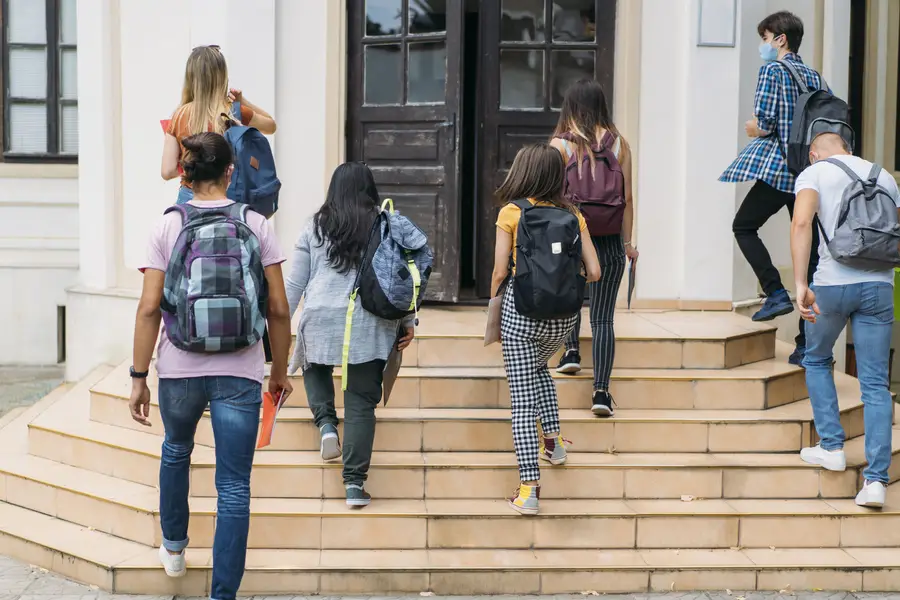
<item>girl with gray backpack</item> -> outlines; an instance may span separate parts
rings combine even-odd
[[[505,204],[498,215],[492,287],[492,298],[502,293],[500,331],[504,363],[510,391],[513,441],[519,468],[520,485],[508,505],[520,514],[533,515],[539,511],[540,479],[539,460],[562,466],[567,460],[566,444],[560,432],[558,400],[555,384],[549,371],[548,362],[574,327],[583,302],[585,283],[600,279],[600,267],[581,212],[563,197],[564,164],[558,152],[547,143],[520,149],[497,195]],[[538,436],[536,415],[540,421],[542,436]]]
[[[404,350],[414,338],[415,316],[409,312],[418,308],[422,298],[407,299],[407,310],[388,314],[373,306],[372,300],[382,309],[393,294],[375,296],[374,284],[361,285],[361,281],[371,282],[368,260],[386,244],[372,244],[385,221],[400,222],[399,217],[381,210],[380,199],[371,170],[364,163],[350,162],[339,166],[332,176],[325,202],[301,233],[294,250],[292,270],[286,282],[290,314],[296,311],[302,298],[303,305],[294,353],[289,368],[291,374],[301,368],[309,405],[320,434],[321,459],[328,461],[343,457],[343,478],[347,505],[352,508],[366,507],[372,499],[365,489],[372,452],[376,425],[375,410],[382,398],[382,386],[386,362],[394,349]],[[344,443],[341,447],[335,402],[334,369],[342,365],[344,417]],[[427,249],[423,234],[414,226],[408,230],[392,232],[402,241],[412,239],[418,250]],[[412,261],[421,268],[419,275],[427,280],[431,263]],[[417,289],[408,289],[424,293],[424,283]]]

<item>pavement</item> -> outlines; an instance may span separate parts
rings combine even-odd
[[[0,417],[12,410],[17,408],[30,406],[61,384],[64,377],[64,369],[63,365],[43,367],[19,366],[0,366]],[[2,598],[3,590],[0,586],[0,598]]]
[[[114,595],[58,577],[42,569],[20,563],[11,559],[0,557],[0,600],[175,600],[189,600],[182,597],[166,596],[146,596]],[[838,592],[748,592],[727,592],[674,593],[617,595],[603,596],[604,600],[824,600],[900,600],[900,594],[885,594]],[[288,596],[254,596],[253,600],[305,600],[310,597],[300,595]],[[514,600],[534,597],[495,596],[491,597],[471,597],[464,599],[455,596],[454,600]],[[554,600],[581,600],[596,594],[586,593],[574,596],[553,596]],[[445,600],[426,593],[407,597],[412,598],[427,596],[431,600]],[[365,596],[341,597],[328,600],[357,600]],[[396,597],[372,597],[372,600],[392,600]],[[327,600],[323,597],[314,597],[309,600]]]

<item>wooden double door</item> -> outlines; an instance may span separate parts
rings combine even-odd
[[[461,296],[486,297],[489,293],[497,206],[493,194],[505,176],[517,151],[524,145],[548,139],[556,123],[566,88],[581,78],[597,78],[612,99],[615,37],[616,0],[348,0],[348,97],[347,160],[363,161],[372,169],[382,197],[393,197],[395,206],[426,231],[437,258],[428,291],[428,299],[455,303]]]

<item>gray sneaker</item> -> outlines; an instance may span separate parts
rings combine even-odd
[[[566,446],[571,443],[560,435],[550,438],[542,438],[540,441],[539,455],[540,459],[550,462],[553,465],[562,465],[566,463],[567,457],[567,451]]]
[[[337,429],[334,425],[328,424],[324,424],[320,429],[321,438],[320,447],[321,456],[323,460],[328,461],[334,460],[341,457],[342,453]]]
[[[351,484],[345,485],[346,493],[346,503],[348,507],[355,508],[361,508],[369,505],[371,501],[371,497],[361,485]]]

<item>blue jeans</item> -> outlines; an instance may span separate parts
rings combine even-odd
[[[234,600],[244,572],[250,513],[250,475],[258,431],[262,389],[260,383],[247,379],[223,376],[159,380],[159,406],[165,431],[160,468],[160,516],[164,545],[167,550],[180,553],[188,544],[190,462],[196,428],[205,408],[209,405],[215,441],[216,465],[217,515],[213,548],[213,569],[210,597],[215,600]]]
[[[181,205],[187,203],[193,199],[193,189],[182,185],[179,190],[176,202],[176,205]]]
[[[893,288],[889,283],[873,282],[838,286],[813,286],[818,306],[821,312],[814,324],[807,323],[807,350],[803,363],[806,370],[806,380],[814,415],[815,426],[823,449],[834,450],[843,448],[845,436],[840,420],[837,394],[832,370],[833,346],[849,319],[852,325],[852,332],[864,411],[865,451],[868,464],[863,474],[867,481],[877,481],[887,484],[892,452],[891,447],[893,409],[889,386],[889,360],[893,317]]]

